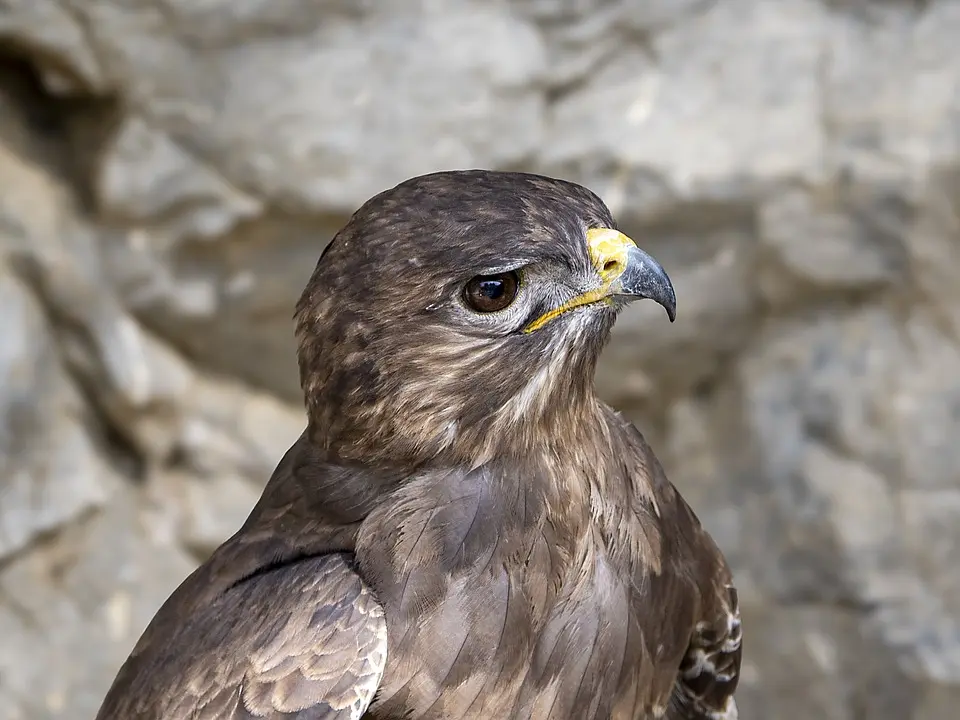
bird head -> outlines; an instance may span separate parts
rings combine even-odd
[[[498,453],[520,453],[548,426],[552,437],[564,437],[560,429],[588,421],[585,411],[596,405],[592,384],[596,363],[620,308],[635,299],[650,298],[663,306],[672,322],[676,306],[675,290],[662,266],[617,229],[609,210],[595,194],[575,183],[529,174],[478,170],[442,172],[412,178],[366,201],[326,248],[296,308],[298,359],[312,438],[339,461],[409,465],[434,461],[479,463]]]

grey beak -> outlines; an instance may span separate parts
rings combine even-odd
[[[652,299],[664,308],[671,322],[676,318],[676,294],[670,279],[663,267],[650,255],[634,245],[628,249],[626,255],[626,264],[622,272],[612,284],[610,293],[626,300],[639,299]]]

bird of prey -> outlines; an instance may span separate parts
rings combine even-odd
[[[304,433],[285,454],[244,525],[186,580],[163,605],[124,664],[99,711],[98,720],[360,720],[590,720],[736,718],[735,692],[741,656],[741,628],[737,597],[726,562],[635,427],[596,397],[593,372],[619,310],[632,300],[649,297],[675,318],[676,293],[663,267],[620,231],[602,200],[578,184],[532,174],[473,170],[434,173],[410,179],[368,200],[325,248],[295,311],[299,366],[308,419]]]

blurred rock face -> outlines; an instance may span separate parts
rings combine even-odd
[[[955,719],[960,692],[960,205],[960,4],[947,0],[536,0],[373,3],[342,0],[90,0],[0,1],[0,680],[0,720],[92,717],[110,680],[158,605],[203,556],[239,526],[281,454],[303,428],[290,322],[293,304],[325,243],[362,200],[407,177],[436,169],[473,166],[535,170],[584,182],[605,197],[626,230],[670,269],[680,298],[678,323],[670,326],[656,307],[636,306],[623,316],[597,381],[603,396],[635,418],[736,569],[746,614],[747,644],[740,702],[744,717],[916,720]]]

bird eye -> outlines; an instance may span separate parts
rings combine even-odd
[[[513,271],[491,275],[483,275],[477,276],[468,281],[464,289],[464,300],[468,307],[477,312],[490,313],[503,310],[509,306],[517,296],[520,284],[520,279],[518,273]]]

